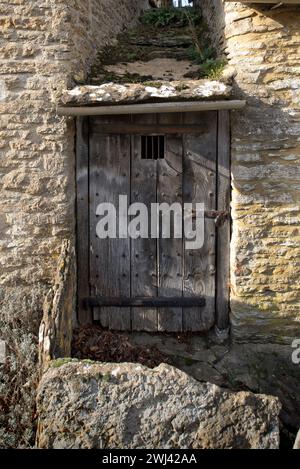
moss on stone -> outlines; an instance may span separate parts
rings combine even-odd
[[[52,368],[58,368],[68,363],[81,363],[87,365],[103,364],[101,363],[103,362],[98,362],[90,359],[86,359],[80,360],[76,358],[67,357],[63,357],[51,361],[49,365],[51,369]]]
[[[176,91],[180,92],[186,90],[190,88],[186,85],[187,84],[182,83],[180,84],[175,87]]]
[[[78,359],[76,359],[68,357],[63,357],[65,358],[59,358],[51,361],[49,365],[51,369],[52,368],[58,368],[68,363],[73,362],[78,362]]]
[[[89,364],[94,365],[96,362],[90,359],[85,359],[80,361],[85,364]]]
[[[143,84],[146,86],[157,88],[160,88],[162,86],[162,82],[156,81],[145,81]]]

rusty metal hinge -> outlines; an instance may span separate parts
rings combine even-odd
[[[218,228],[220,226],[228,219],[229,215],[229,211],[223,210],[224,211],[212,210],[205,210],[204,213],[204,217],[210,219],[214,219],[216,227],[217,226]],[[196,212],[194,209],[192,213],[194,219],[196,216]]]
[[[205,211],[205,217],[214,219],[215,223],[216,226],[218,227],[222,225],[228,218],[229,216],[229,212],[225,210],[221,211],[217,211],[216,210],[212,211]]]

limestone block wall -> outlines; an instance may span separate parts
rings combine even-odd
[[[246,110],[232,113],[232,201],[233,233],[231,251],[232,276],[231,317],[233,334],[236,339],[244,341],[271,341],[291,343],[291,337],[300,336],[300,148],[300,70],[299,66],[300,48],[300,5],[287,5],[274,9],[269,5],[246,5],[239,2],[223,2],[219,0],[201,0],[211,31],[212,36],[220,51],[225,51],[229,61],[236,69],[236,94],[248,102]]]
[[[35,377],[32,363],[36,360],[36,340],[43,299],[54,279],[61,247],[66,239],[72,242],[74,235],[74,122],[56,115],[57,96],[75,79],[82,80],[94,56],[101,46],[114,40],[117,34],[135,20],[142,9],[148,5],[147,0],[0,0],[0,181],[0,338],[6,341],[9,355],[5,367],[0,365],[0,393],[1,397],[0,422],[0,446],[28,445],[31,437],[30,423],[32,418],[34,398],[29,391],[34,393]],[[18,389],[17,393],[11,393],[10,382]]]
[[[1,59],[0,79],[1,149],[0,245],[1,252],[0,257],[1,269],[0,284],[7,287],[23,286],[51,282],[62,239],[70,236],[73,230],[74,176],[74,156],[73,123],[55,115],[56,97],[72,78],[83,78],[95,54],[100,47],[109,42],[137,16],[139,12],[149,2],[134,0],[76,0],[68,1],[50,0],[0,1],[1,13],[0,20],[2,31],[0,55]]]

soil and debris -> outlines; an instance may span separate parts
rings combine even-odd
[[[98,326],[93,325],[82,327],[74,331],[72,347],[72,357],[80,359],[90,359],[95,361],[121,363],[122,362],[136,362],[151,368],[155,367],[162,363],[172,364],[171,358],[158,350],[155,346],[139,345],[133,345],[129,340],[128,335],[111,331],[105,330]]]

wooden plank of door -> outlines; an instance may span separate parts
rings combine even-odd
[[[195,135],[184,135],[183,191],[184,195],[184,202],[204,203],[206,211],[216,209],[216,170],[217,136],[217,113],[213,111],[200,113],[189,113],[184,116],[186,124],[199,123],[199,129]],[[215,318],[215,220],[205,219],[204,245],[201,249],[184,251],[184,296],[203,295],[206,300],[206,307],[183,308],[183,326],[185,331],[200,331],[210,329],[214,323]]]
[[[94,119],[91,117],[89,126],[90,134],[90,149],[95,151],[90,151],[90,185],[89,198],[90,224],[89,228],[90,232],[90,248],[89,257],[91,294],[96,294],[100,293],[99,282],[99,278],[101,274],[100,269],[100,263],[105,262],[105,258],[103,256],[100,260],[100,253],[96,252],[98,248],[98,244],[96,236],[96,227],[98,220],[96,216],[96,209],[99,202],[99,195],[98,190],[101,186],[99,162],[99,158],[101,157],[103,166],[105,165],[106,157],[105,157],[107,149],[106,146],[106,139],[102,136],[95,135],[93,131],[94,125]],[[101,308],[94,306],[93,309],[93,319],[100,322],[103,327],[109,327],[109,312],[108,308]],[[109,119],[105,118],[101,118],[104,121]]]
[[[77,307],[78,313],[78,321],[81,326],[92,323],[92,313],[90,308],[83,306],[83,299],[90,295],[89,282],[89,265],[88,261],[89,255],[89,171],[89,144],[88,140],[89,124],[89,118],[78,117],[76,123],[76,179],[77,193],[76,206],[77,228],[77,293],[78,303]]]
[[[165,158],[158,160],[157,183],[157,202],[170,204],[179,203],[182,208],[182,176],[183,158],[182,135],[166,135],[165,140]],[[172,236],[170,239],[163,238],[161,233],[159,238],[158,249],[159,276],[158,285],[158,295],[161,297],[165,296],[182,297],[183,287],[182,271],[183,263],[183,238],[177,239]],[[182,330],[182,307],[169,306],[158,309],[158,331],[178,332]],[[182,114],[162,114],[158,116],[158,124],[180,124],[182,119]],[[171,216],[171,226],[174,219]],[[181,228],[182,226],[182,215],[181,218]]]
[[[229,324],[229,282],[230,260],[230,216],[217,229],[217,286],[216,309],[216,323],[217,327],[220,331],[228,329]],[[218,111],[218,154],[217,177],[217,200],[218,210],[229,210],[230,204],[230,118],[229,111]]]
[[[99,202],[104,201],[102,197],[99,200],[99,193],[102,183],[101,179],[100,160],[101,157],[101,163],[104,167],[107,162],[106,151],[107,153],[107,140],[103,135],[95,136],[92,132],[92,118],[90,121],[90,192],[89,198],[90,222],[89,231],[90,229],[90,250],[89,255],[91,295],[105,294],[101,290],[99,283],[99,279],[101,275],[100,262],[102,266],[109,263],[105,251],[102,253],[99,246],[99,242],[96,236],[96,227],[98,220],[96,216],[96,210]],[[93,309],[93,319],[100,322],[101,326],[105,327],[105,328],[109,326],[109,308],[100,308],[95,306]],[[102,196],[104,196],[105,192],[103,192]]]
[[[130,296],[130,245],[128,237],[123,239],[116,238],[99,239],[96,234],[96,226],[99,220],[96,214],[97,204],[108,202],[112,204],[118,209],[119,203],[119,195],[128,195],[130,188],[130,137],[125,135],[114,135],[108,136],[92,133],[90,139],[90,249],[90,274],[92,295],[99,296]],[[104,307],[100,311],[99,320],[103,326],[115,330],[131,330],[131,319],[130,308]]]
[[[149,238],[145,239],[131,239],[131,297],[141,296],[152,297],[157,297],[157,240]],[[157,160],[141,159],[141,136],[132,136],[131,167],[131,203],[140,202],[144,203],[148,208],[149,216],[151,212],[150,209],[151,203],[156,203],[157,167]],[[139,331],[157,331],[157,308],[150,307],[138,308],[132,307],[132,329]],[[156,115],[145,115],[133,116],[133,123],[142,124],[156,124]],[[150,224],[150,215],[149,217],[149,226]]]

